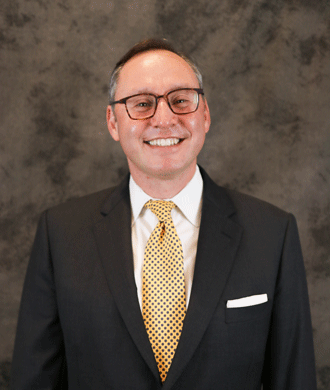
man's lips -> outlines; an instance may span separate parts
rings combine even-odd
[[[144,141],[147,143],[152,146],[172,146],[178,144],[178,143],[183,140],[179,138],[157,138],[159,139],[155,139],[148,141]]]

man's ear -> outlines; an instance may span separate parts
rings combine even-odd
[[[115,141],[119,141],[118,126],[114,111],[113,107],[109,105],[108,104],[106,115],[107,124],[109,132],[112,137]]]
[[[211,121],[210,113],[206,98],[204,100],[204,130],[206,134],[208,132],[210,127]]]

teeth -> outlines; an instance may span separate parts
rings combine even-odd
[[[148,141],[149,144],[153,146],[168,146],[177,145],[175,144],[179,143],[180,139],[176,138],[169,138],[165,139],[157,139],[150,141]]]

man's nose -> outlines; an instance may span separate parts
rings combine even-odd
[[[156,111],[154,115],[151,119],[153,125],[162,126],[168,126],[177,122],[177,114],[173,113],[164,97],[161,97],[158,101]]]

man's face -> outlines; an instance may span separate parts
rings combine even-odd
[[[114,140],[119,141],[128,160],[129,168],[133,177],[140,180],[148,180],[152,178],[170,179],[190,176],[194,173],[198,155],[204,143],[205,135],[209,131],[210,121],[209,109],[206,102],[200,97],[199,107],[195,112],[183,115],[174,114],[170,109],[167,103],[162,97],[159,101],[155,115],[151,118],[143,120],[133,120],[128,115],[124,104],[117,104],[112,107],[108,106],[107,113],[107,122],[110,133]],[[116,92],[115,100],[119,100],[132,95],[142,93],[151,93],[157,95],[162,95],[170,91],[180,88],[199,88],[197,77],[187,62],[172,52],[161,50],[142,53],[134,57],[125,64],[120,74]],[[179,142],[174,145],[166,146],[150,145],[151,140],[172,139]],[[115,117],[112,110],[115,110]]]

